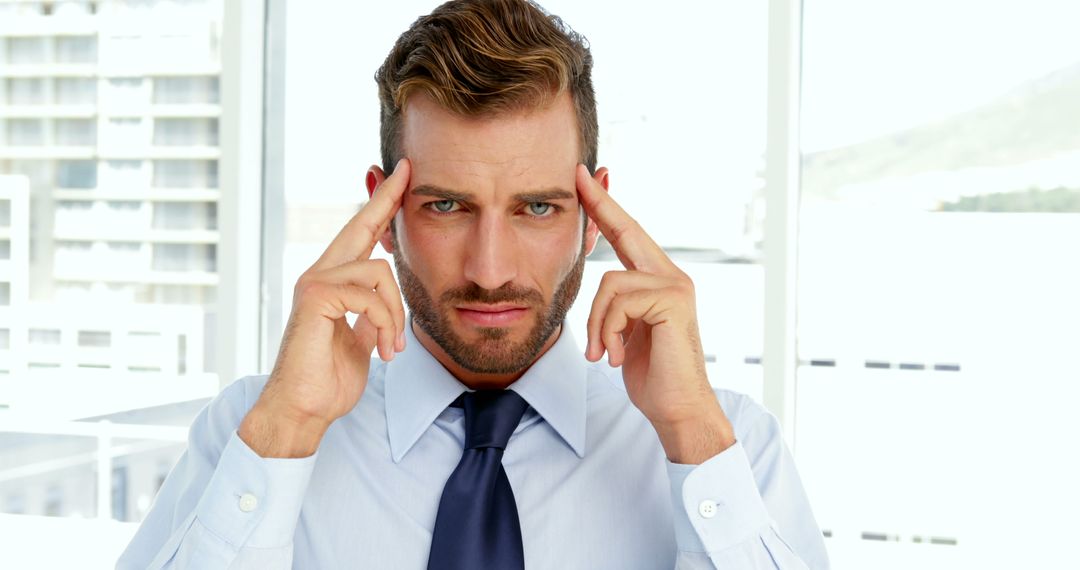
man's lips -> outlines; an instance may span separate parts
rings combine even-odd
[[[455,307],[462,320],[481,326],[503,326],[508,325],[520,318],[528,311],[527,307],[509,304],[499,304],[495,305],[468,305]]]

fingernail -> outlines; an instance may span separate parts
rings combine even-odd
[[[399,351],[404,350],[406,342],[404,331],[403,331],[399,333],[398,340],[400,347]]]

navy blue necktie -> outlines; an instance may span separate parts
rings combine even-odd
[[[523,416],[527,403],[515,392],[508,390],[483,390],[464,393],[459,399],[464,411],[466,433],[464,449],[461,460],[445,484],[434,527],[428,570],[487,570],[524,569],[524,562],[521,529],[514,495],[502,463],[503,452],[511,435]]]

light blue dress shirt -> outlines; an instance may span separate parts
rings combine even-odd
[[[775,417],[749,397],[726,390],[714,391],[734,428],[738,443],[698,466],[668,462],[653,427],[627,398],[619,369],[586,361],[565,324],[557,342],[511,387],[531,405],[508,443],[503,462],[517,501],[527,569],[815,569],[829,568],[824,541]],[[426,568],[432,530],[444,484],[461,457],[464,437],[463,410],[448,406],[465,388],[407,331],[408,348],[387,364],[373,357],[366,390],[355,408],[332,424],[314,455],[299,459],[260,458],[237,435],[238,426],[263,389],[267,375],[245,377],[229,385],[200,412],[190,428],[188,447],[162,486],[149,513],[118,562],[117,568],[371,569],[418,570]]]

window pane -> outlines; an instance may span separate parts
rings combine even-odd
[[[97,59],[97,41],[95,37],[89,36],[73,36],[69,37],[57,37],[55,45],[55,61],[59,63],[95,63]]]
[[[766,3],[677,1],[660,10],[624,10],[614,19],[608,4],[555,0],[540,3],[588,39],[594,58],[594,80],[599,118],[599,163],[611,168],[612,194],[694,279],[698,290],[718,293],[698,296],[701,332],[713,380],[760,396],[762,329],[762,272],[759,264],[765,112]],[[312,3],[290,4],[287,48],[289,64],[285,100],[284,182],[289,242],[285,246],[281,313],[288,315],[294,281],[320,254],[365,196],[358,189],[368,165],[379,162],[378,100],[372,76],[388,54],[396,38],[419,15],[430,12],[435,4],[413,1],[370,11],[361,4],[342,4],[333,20]],[[605,270],[622,267],[603,241],[587,263],[581,291],[568,317],[580,342],[585,338],[584,327],[592,297]],[[366,20],[379,34],[355,34],[348,21]],[[342,66],[358,72],[326,75],[326,67]],[[683,78],[693,78],[694,89],[671,86]],[[707,164],[707,173],[686,166]],[[649,30],[649,41],[642,41],[641,30]]]
[[[73,104],[94,104],[96,101],[96,80],[84,78],[58,78],[54,80],[54,98],[56,103],[62,105]]]
[[[168,77],[154,79],[154,103],[161,104],[210,104],[219,102],[219,82],[217,77]]]
[[[94,188],[97,184],[97,163],[94,161],[59,161],[57,164],[57,185],[61,188]]]
[[[54,139],[56,144],[60,146],[83,146],[94,145],[96,141],[96,121],[89,119],[58,119],[54,121],[55,129],[55,134]]]
[[[1080,233],[1080,48],[1071,25],[1080,17],[1080,5],[1066,0],[1011,1],[991,3],[806,0],[804,13],[803,140],[799,288],[798,456],[808,488],[814,489],[819,522],[835,532],[828,542],[834,558],[848,568],[1007,568],[1052,566],[1075,555],[1066,538],[1080,531],[1074,512],[1080,508],[1080,496],[1073,491],[1080,469],[1069,451],[1080,428],[1075,411],[1080,363],[1071,355],[1080,342],[1080,265],[1075,262]],[[1002,500],[1002,490],[1024,489],[1022,500]]]
[[[154,162],[154,186],[161,188],[216,188],[218,184],[217,162],[210,160],[159,160]]]
[[[220,146],[219,121],[231,111],[219,107],[153,108],[154,103],[219,103],[224,0],[50,1],[0,2],[0,151],[0,222],[0,313],[0,426],[0,500],[0,517],[24,539],[0,548],[0,568],[33,566],[45,568],[112,567],[127,533],[133,533],[155,497],[162,465],[173,466],[183,449],[182,438],[114,439],[104,452],[110,467],[98,470],[98,438],[79,433],[70,422],[185,427],[219,387],[217,349],[228,354],[231,340],[219,338],[217,323],[233,320],[217,313],[217,253],[219,245],[216,193],[220,160],[229,166],[238,154]],[[27,178],[30,191],[9,203],[10,188],[22,189]],[[40,544],[78,544],[79,548],[39,549]],[[106,529],[94,518],[122,521]],[[62,519],[35,525],[41,515]],[[33,515],[14,522],[9,513]],[[36,434],[43,424],[55,435]],[[260,69],[234,77],[258,77]],[[154,147],[195,146],[193,150]]]
[[[45,84],[44,80],[37,78],[7,78],[7,102],[14,105],[37,105],[46,103],[45,90]]]
[[[46,38],[37,37],[9,37],[7,40],[7,63],[15,65],[28,64],[41,64],[48,63]]]
[[[9,119],[7,122],[7,140],[9,145],[16,146],[38,146],[44,144],[45,138],[44,121],[39,119]]]
[[[212,146],[217,144],[218,136],[218,125],[216,120],[212,119],[156,119],[154,127],[154,144],[161,146]]]

